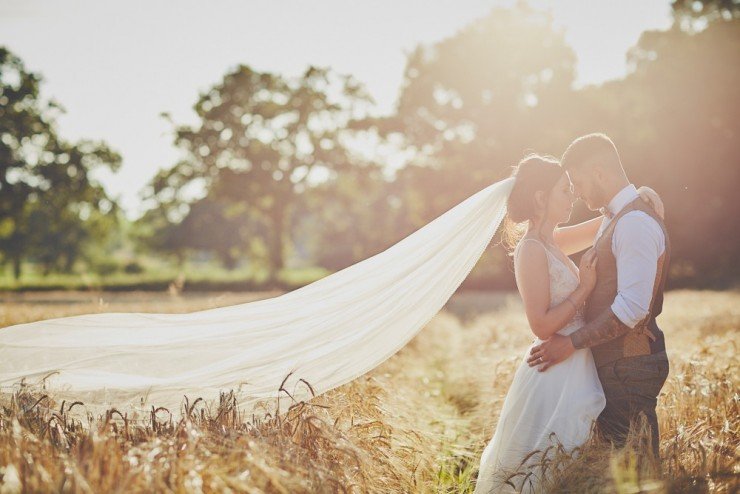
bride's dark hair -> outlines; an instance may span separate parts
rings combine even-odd
[[[547,197],[564,172],[556,158],[533,153],[527,155],[514,167],[512,174],[515,178],[515,182],[507,202],[507,211],[502,232],[502,242],[511,253],[531,222],[537,218],[537,207],[535,197],[536,191],[544,191]]]

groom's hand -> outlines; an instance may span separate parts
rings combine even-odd
[[[531,349],[527,362],[531,368],[540,365],[538,371],[542,372],[546,370],[550,367],[568,358],[575,350],[570,337],[556,334],[547,340]]]

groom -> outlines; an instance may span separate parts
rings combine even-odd
[[[650,428],[652,453],[658,458],[659,435],[656,408],[657,397],[667,377],[669,368],[663,333],[656,324],[656,318],[662,311],[663,293],[670,257],[670,242],[663,222],[651,207],[640,199],[636,190],[626,176],[614,143],[605,134],[591,134],[576,139],[564,153],[560,164],[568,173],[577,195],[593,210],[601,210],[605,217],[594,244],[597,254],[597,283],[585,306],[586,325],[568,336],[555,335],[532,350],[528,359],[530,366],[539,365],[541,371],[567,358],[577,349],[590,347],[606,397],[606,406],[598,419],[598,428],[605,437],[619,447],[624,446],[630,426],[645,418]]]

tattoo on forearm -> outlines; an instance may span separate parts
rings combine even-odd
[[[595,319],[570,335],[574,348],[579,349],[592,347],[611,340],[624,334],[630,330],[628,326],[621,322],[612,311],[608,309],[601,314]]]

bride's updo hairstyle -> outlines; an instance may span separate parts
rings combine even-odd
[[[551,191],[565,172],[559,164],[558,160],[552,157],[535,154],[528,154],[514,168],[512,175],[516,178],[507,203],[507,213],[502,234],[502,240],[506,248],[511,252],[521,237],[525,233],[530,223],[545,212],[538,211],[538,207],[535,198],[535,193],[539,191],[545,191],[547,200]]]

